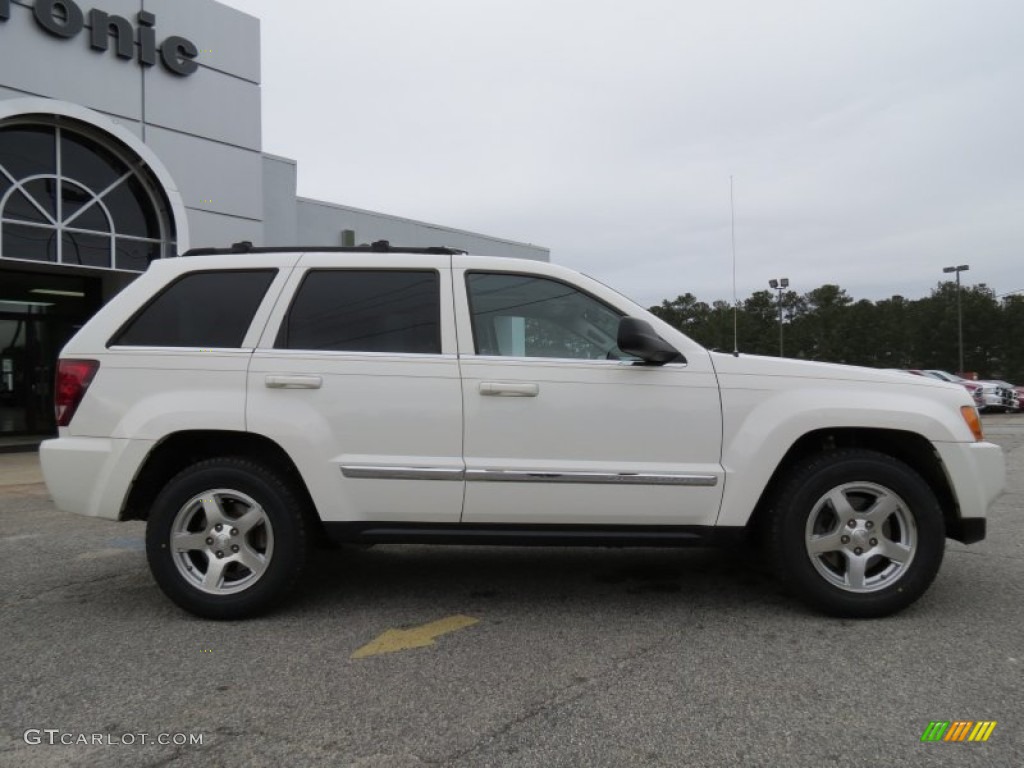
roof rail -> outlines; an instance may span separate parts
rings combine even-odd
[[[393,246],[386,240],[380,240],[368,245],[350,246],[284,246],[254,247],[251,241],[242,241],[234,243],[228,248],[193,248],[179,255],[183,257],[231,254],[253,253],[302,252],[376,253],[406,253],[440,255],[467,254],[465,250],[442,246],[422,247]]]

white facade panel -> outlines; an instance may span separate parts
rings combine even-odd
[[[297,164],[292,160],[273,156],[263,155],[264,235],[261,245],[294,245],[299,243],[297,220],[296,187],[297,183]]]
[[[321,202],[299,197],[297,222],[299,237],[303,244],[341,245],[341,232],[346,229],[353,230],[356,244],[369,243],[378,240],[387,240],[396,245],[417,246],[452,246],[480,255],[528,258],[546,261],[550,260],[550,251],[543,247],[516,242],[385,214]]]
[[[258,244],[262,238],[263,226],[262,221],[223,215],[195,209],[188,209],[187,213],[190,231],[189,247],[226,247],[235,242],[247,240]]]
[[[261,102],[259,85],[206,68],[200,67],[195,73],[185,78],[154,68],[147,72],[145,92],[145,119],[147,123],[258,151],[261,147]]]
[[[142,0],[95,0],[75,0],[76,4],[82,10],[86,25],[89,25],[88,13],[91,9],[95,8],[112,15],[120,15],[135,23],[137,14],[142,8]],[[34,0],[12,0],[11,5],[17,4],[30,9],[35,6]]]
[[[162,42],[169,35],[182,36],[194,43],[200,52],[196,60],[199,64],[258,84],[260,80],[261,57],[259,19],[224,5],[206,0],[145,0],[146,10],[156,15],[157,39]]]
[[[186,206],[191,208],[261,220],[263,216],[262,157],[259,153],[208,141],[188,135],[151,126],[147,130],[146,142],[163,161],[174,177]]]
[[[59,38],[43,30],[36,21],[30,7],[11,4],[10,19],[0,22],[0,81],[4,85],[30,94],[65,100],[107,113],[137,120],[141,119],[143,76],[142,69],[136,61],[116,58],[112,50],[100,52],[90,49],[87,29],[71,39]]]

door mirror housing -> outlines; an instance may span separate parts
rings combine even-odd
[[[622,317],[619,323],[617,335],[617,346],[622,352],[639,358],[647,365],[662,365],[672,362],[686,362],[685,357],[676,349],[657,334],[649,323],[641,319],[629,317]]]

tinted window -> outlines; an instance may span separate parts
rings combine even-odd
[[[360,270],[313,270],[304,278],[279,334],[276,347],[293,349],[438,354],[441,350],[439,276],[436,271]]]
[[[12,127],[0,129],[0,166],[4,167],[16,181],[28,176],[38,174],[51,174],[55,172],[56,164],[56,152],[54,132],[52,128],[44,127]]]
[[[185,347],[234,348],[240,347],[254,315],[277,270],[232,270],[215,272],[201,272],[185,275],[167,287],[134,317],[110,343],[119,345]]]
[[[619,313],[586,293],[560,281],[527,275],[470,273],[467,279],[476,353],[480,355],[582,359],[617,359],[625,357],[618,349],[616,343]]]

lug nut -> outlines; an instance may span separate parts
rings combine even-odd
[[[206,544],[208,545],[212,545],[214,540],[213,539],[212,537],[208,537],[206,540]]]
[[[850,539],[850,537],[846,535],[841,536],[841,541],[844,545],[845,544],[849,543]]]
[[[224,555],[223,551],[218,550],[216,553],[216,557],[219,559],[224,557]]]
[[[239,546],[237,545],[233,545],[231,548],[233,553],[237,553],[239,550]]]
[[[856,522],[854,519],[850,519],[847,524],[850,529],[851,527],[851,529],[856,527]]]
[[[219,523],[215,525],[215,530],[219,532],[220,531],[221,531],[223,527],[222,524]]]
[[[856,547],[854,551],[855,555],[861,555],[863,551],[860,547]]]
[[[232,528],[230,532],[232,536],[238,535],[239,532],[237,528]]]
[[[873,538],[870,540],[870,544],[872,547],[877,546],[878,542],[878,540]]]
[[[872,521],[867,521],[865,525],[867,527],[866,528],[870,529],[873,528],[873,524],[874,525]]]

